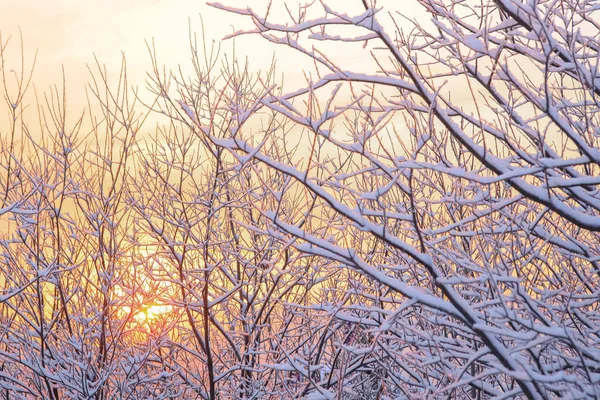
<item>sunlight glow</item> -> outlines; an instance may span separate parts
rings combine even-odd
[[[140,311],[134,315],[134,319],[137,323],[141,324],[146,323],[150,323],[154,321],[160,317],[172,311],[172,306],[169,305],[157,304],[147,306],[143,307],[141,311]]]

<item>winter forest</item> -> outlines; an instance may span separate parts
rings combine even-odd
[[[147,44],[148,61],[144,87],[129,85],[125,57],[117,80],[111,79],[100,59],[90,58],[86,109],[70,109],[65,81],[48,88],[34,88],[32,60],[23,60],[21,70],[8,69],[7,49],[19,49],[19,35],[0,39],[1,114],[0,135],[0,399],[600,399],[600,1],[588,0],[403,0],[405,11],[393,0],[309,1],[301,4],[278,0],[258,8],[249,0],[209,4],[223,19],[247,22],[219,42],[204,40],[200,18],[190,27],[188,73],[160,59],[150,40]],[[292,82],[279,70],[277,52],[269,69],[254,70],[252,57],[237,57],[230,44],[248,37],[303,58],[301,81]],[[349,55],[352,63],[335,59],[340,52]],[[418,18],[405,12],[419,8]]]

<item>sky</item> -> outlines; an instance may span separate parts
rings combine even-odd
[[[10,61],[19,61],[19,28],[23,35],[25,51],[30,60],[37,49],[38,55],[35,77],[36,83],[43,86],[59,81],[61,76],[61,65],[65,68],[70,85],[76,87],[89,79],[86,64],[94,64],[94,53],[101,62],[106,64],[110,72],[116,74],[121,60],[121,50],[125,53],[132,78],[143,79],[150,62],[145,42],[154,39],[161,63],[171,67],[188,64],[189,56],[188,36],[190,23],[193,31],[201,30],[201,15],[204,22],[206,35],[209,40],[219,40],[236,29],[251,27],[248,19],[210,7],[204,0],[0,0],[0,31],[3,41],[12,36],[8,54]],[[236,50],[239,56],[249,55],[251,63],[257,68],[267,68],[276,47],[257,37],[245,37],[237,39]],[[283,70],[300,75],[297,64],[303,60],[299,55],[278,46],[277,54],[278,64]],[[251,6],[259,10],[265,10],[266,0],[220,0],[226,4],[238,7]],[[275,1],[271,14],[275,17],[282,12],[284,2],[293,10],[298,0]],[[341,3],[344,9],[360,10],[361,1],[331,0],[327,3]],[[226,52],[232,48],[233,42],[224,42]]]
[[[61,76],[61,65],[65,67],[70,85],[76,86],[86,82],[90,78],[85,64],[94,64],[94,53],[101,62],[106,64],[110,72],[117,73],[122,50],[126,55],[129,68],[135,78],[142,78],[151,64],[145,42],[154,40],[161,63],[171,67],[189,63],[189,44],[188,37],[190,22],[193,31],[200,32],[202,16],[208,40],[218,40],[238,29],[250,26],[248,19],[210,7],[204,0],[32,0],[0,0],[0,32],[4,41],[11,36],[7,59],[13,62],[19,61],[19,28],[23,35],[25,52],[30,60],[38,50],[35,80],[39,85],[48,85],[59,80]],[[244,37],[236,40],[236,52],[242,56],[249,55],[256,69],[268,66],[275,47],[257,37]],[[279,64],[297,67],[298,56],[279,48]],[[242,6],[250,4],[259,9],[264,8],[264,0],[230,0],[227,4]],[[233,43],[229,41],[223,44],[226,51],[232,48]]]
[[[74,110],[81,110],[87,106],[85,87],[90,80],[89,66],[94,69],[95,57],[106,66],[109,76],[114,82],[118,77],[123,52],[127,60],[129,83],[145,91],[146,72],[152,67],[146,43],[154,41],[159,63],[168,69],[191,68],[189,44],[189,31],[201,32],[203,20],[207,42],[218,41],[235,30],[253,28],[250,19],[210,7],[205,0],[0,0],[0,32],[3,44],[10,36],[10,41],[4,56],[7,63],[5,71],[21,71],[20,38],[22,33],[25,58],[25,69],[29,69],[37,50],[37,58],[33,79],[37,93],[47,92],[50,86],[62,83],[62,67],[65,71],[68,106]],[[276,46],[255,35],[246,35],[235,39],[222,42],[222,52],[231,54],[234,44],[238,58],[248,58],[252,70],[267,69],[275,55],[278,73],[285,73],[286,87],[291,82],[304,83],[303,69],[312,67],[307,57],[283,46]],[[326,49],[328,57],[349,62],[353,67],[365,64],[364,51],[349,51],[342,46],[334,45]],[[269,16],[278,22],[289,20],[285,14],[284,4],[296,12],[300,0],[274,0]],[[361,0],[328,0],[328,3],[351,14],[363,11]],[[242,8],[250,5],[262,14],[266,9],[267,0],[219,0],[225,4]],[[381,0],[389,11],[399,4],[395,0]],[[411,8],[403,1],[403,11]]]
[[[61,80],[61,66],[65,68],[68,89],[75,92],[90,79],[87,65],[94,65],[94,54],[102,64],[106,64],[109,72],[114,75],[118,73],[123,51],[126,55],[131,81],[141,84],[150,65],[150,59],[145,41],[154,41],[161,63],[173,68],[180,64],[186,64],[189,59],[189,46],[188,37],[190,22],[194,31],[201,31],[201,14],[204,19],[208,40],[218,40],[232,31],[232,24],[243,25],[245,21],[235,16],[207,6],[203,0],[59,0],[50,2],[45,0],[0,0],[0,31],[3,41],[11,37],[6,57],[9,63],[19,66],[19,28],[22,33],[26,60],[31,61],[36,50],[38,51],[34,79],[37,86],[43,88]]]

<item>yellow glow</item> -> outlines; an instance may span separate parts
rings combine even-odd
[[[160,317],[172,311],[172,306],[166,305],[154,304],[143,308],[141,311],[134,315],[134,319],[138,324],[150,323],[154,321]]]

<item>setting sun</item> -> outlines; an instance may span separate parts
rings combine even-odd
[[[142,310],[135,314],[134,318],[136,322],[141,324],[146,323],[150,323],[170,312],[173,310],[172,306],[166,305],[153,304],[142,308]]]

